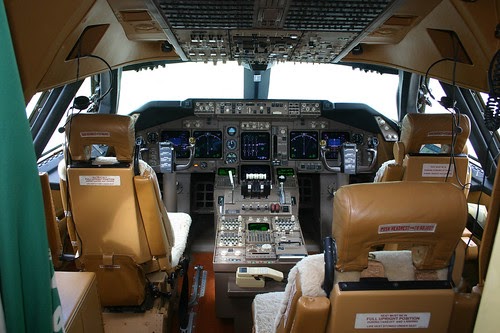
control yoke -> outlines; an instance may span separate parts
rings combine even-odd
[[[359,166],[358,169],[359,172],[368,172],[372,170],[373,170],[377,163],[377,161],[378,153],[376,148],[367,148],[366,150],[370,155],[371,153],[371,161],[369,166]]]
[[[163,201],[167,210],[173,212],[177,211],[177,193],[178,185],[175,171],[185,170],[191,167],[195,154],[195,139],[192,137],[189,138],[189,146],[187,147],[189,151],[189,158],[187,164],[175,164],[175,153],[174,146],[171,141],[160,142],[158,143],[159,167],[155,167],[155,171],[163,174]]]
[[[188,169],[192,166],[195,154],[195,146],[196,140],[194,137],[190,137],[189,140],[189,146],[187,147],[189,151],[189,155],[188,162],[185,164],[177,164],[175,165],[175,169],[176,171],[180,171]]]
[[[190,136],[189,141],[189,145],[187,148],[189,152],[189,157],[187,163],[183,164],[175,164],[175,148],[172,142],[168,141],[160,142],[157,143],[157,150],[153,148],[140,148],[139,154],[142,160],[142,153],[149,151],[157,151],[159,159],[159,165],[152,164],[153,169],[158,173],[173,173],[176,171],[180,171],[188,169],[192,166],[194,160],[195,152],[195,147],[196,139]],[[143,145],[143,141],[138,139],[136,144],[139,147]]]
[[[334,172],[338,173],[341,172],[348,174],[355,174],[358,172],[367,172],[373,170],[377,162],[377,150],[374,148],[368,148],[367,150],[371,156],[371,161],[369,166],[357,166],[357,149],[356,144],[352,143],[343,143],[341,147],[341,163],[339,166],[335,166],[329,165],[326,157],[326,153],[331,151],[335,148],[328,147],[325,140],[320,140],[320,149],[321,159],[324,166],[327,171]]]
[[[333,172],[337,172],[337,173],[341,171],[340,166],[330,166],[327,161],[326,158],[326,152],[327,152],[331,149],[326,146],[326,142],[325,140],[321,140],[320,145],[320,149],[321,159],[324,166],[327,171]]]

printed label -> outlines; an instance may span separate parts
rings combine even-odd
[[[431,131],[433,132],[429,132],[427,136],[430,137],[450,137],[452,136],[452,132],[450,131]]]
[[[410,233],[423,232],[434,233],[436,229],[436,224],[432,223],[407,223],[403,224],[390,224],[380,225],[378,228],[378,234],[395,233]]]
[[[419,312],[417,313],[364,313],[356,314],[355,327],[357,329],[394,329],[396,328],[401,329],[428,328],[431,315],[429,312]]]
[[[87,176],[79,176],[80,185],[85,186],[120,186],[121,184],[120,176],[104,176],[91,175]]]
[[[102,131],[88,131],[86,132],[80,132],[80,136],[83,137],[111,137],[110,132]]]
[[[450,164],[435,164],[425,163],[424,165],[423,163],[422,173],[422,177],[453,177],[454,172],[454,168],[453,164],[449,165]]]

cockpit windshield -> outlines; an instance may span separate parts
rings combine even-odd
[[[259,89],[265,91],[260,93],[270,99],[304,99],[327,100],[335,102],[365,103],[391,119],[397,120],[397,98],[398,76],[393,74],[383,74],[355,69],[349,66],[328,64],[281,63],[271,66],[268,84],[259,84]],[[260,83],[260,75],[254,75],[251,80],[245,79],[245,71],[252,72],[236,62],[219,63],[216,65],[199,62],[197,63],[180,63],[170,64],[151,70],[131,71],[124,71],[122,75],[119,107],[117,113],[128,114],[149,101],[170,100],[184,100],[190,98],[245,98],[244,90],[253,88],[244,86]]]
[[[180,101],[190,98],[243,98],[244,68],[235,62],[229,62],[217,65],[193,62],[168,64],[162,67],[137,71],[131,70],[122,73],[118,114],[128,114],[149,101],[172,100]]]

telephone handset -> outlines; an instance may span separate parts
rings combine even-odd
[[[236,274],[236,284],[240,287],[248,287],[261,288],[265,286],[265,278],[270,278],[276,281],[282,281],[284,277],[282,272],[266,267],[238,267]]]

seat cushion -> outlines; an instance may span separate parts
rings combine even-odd
[[[324,276],[324,254],[318,254],[306,257],[297,263],[290,271],[288,275],[288,282],[284,292],[274,292],[256,295],[252,305],[253,312],[254,332],[259,333],[264,333],[275,332],[280,323],[281,318],[285,313],[289,305],[289,301],[297,290],[295,285],[297,274],[301,275],[300,287],[302,295],[314,297],[326,295],[321,286]]]
[[[290,271],[287,278],[288,280],[281,303],[277,309],[273,311],[275,319],[274,326],[275,328],[279,326],[282,316],[284,316],[289,306],[289,300],[292,299],[297,291],[296,281],[297,279],[297,275],[300,275],[300,288],[302,295],[312,297],[327,296],[321,286],[324,279],[324,254],[314,254],[306,257],[299,261]]]
[[[374,178],[374,182],[381,182],[384,175],[389,166],[389,165],[393,165],[395,164],[395,160],[389,160],[382,163],[382,164],[376,173],[375,177]]]
[[[191,216],[185,213],[177,212],[167,212],[173,230],[174,236],[174,245],[172,248],[172,266],[174,267],[178,265],[180,258],[184,252],[186,247],[189,230],[192,222]]]
[[[253,315],[254,331],[260,333],[270,333],[276,331],[275,323],[276,315],[280,307],[283,302],[285,293],[283,292],[269,292],[271,293],[260,294],[256,295],[253,302]]]

